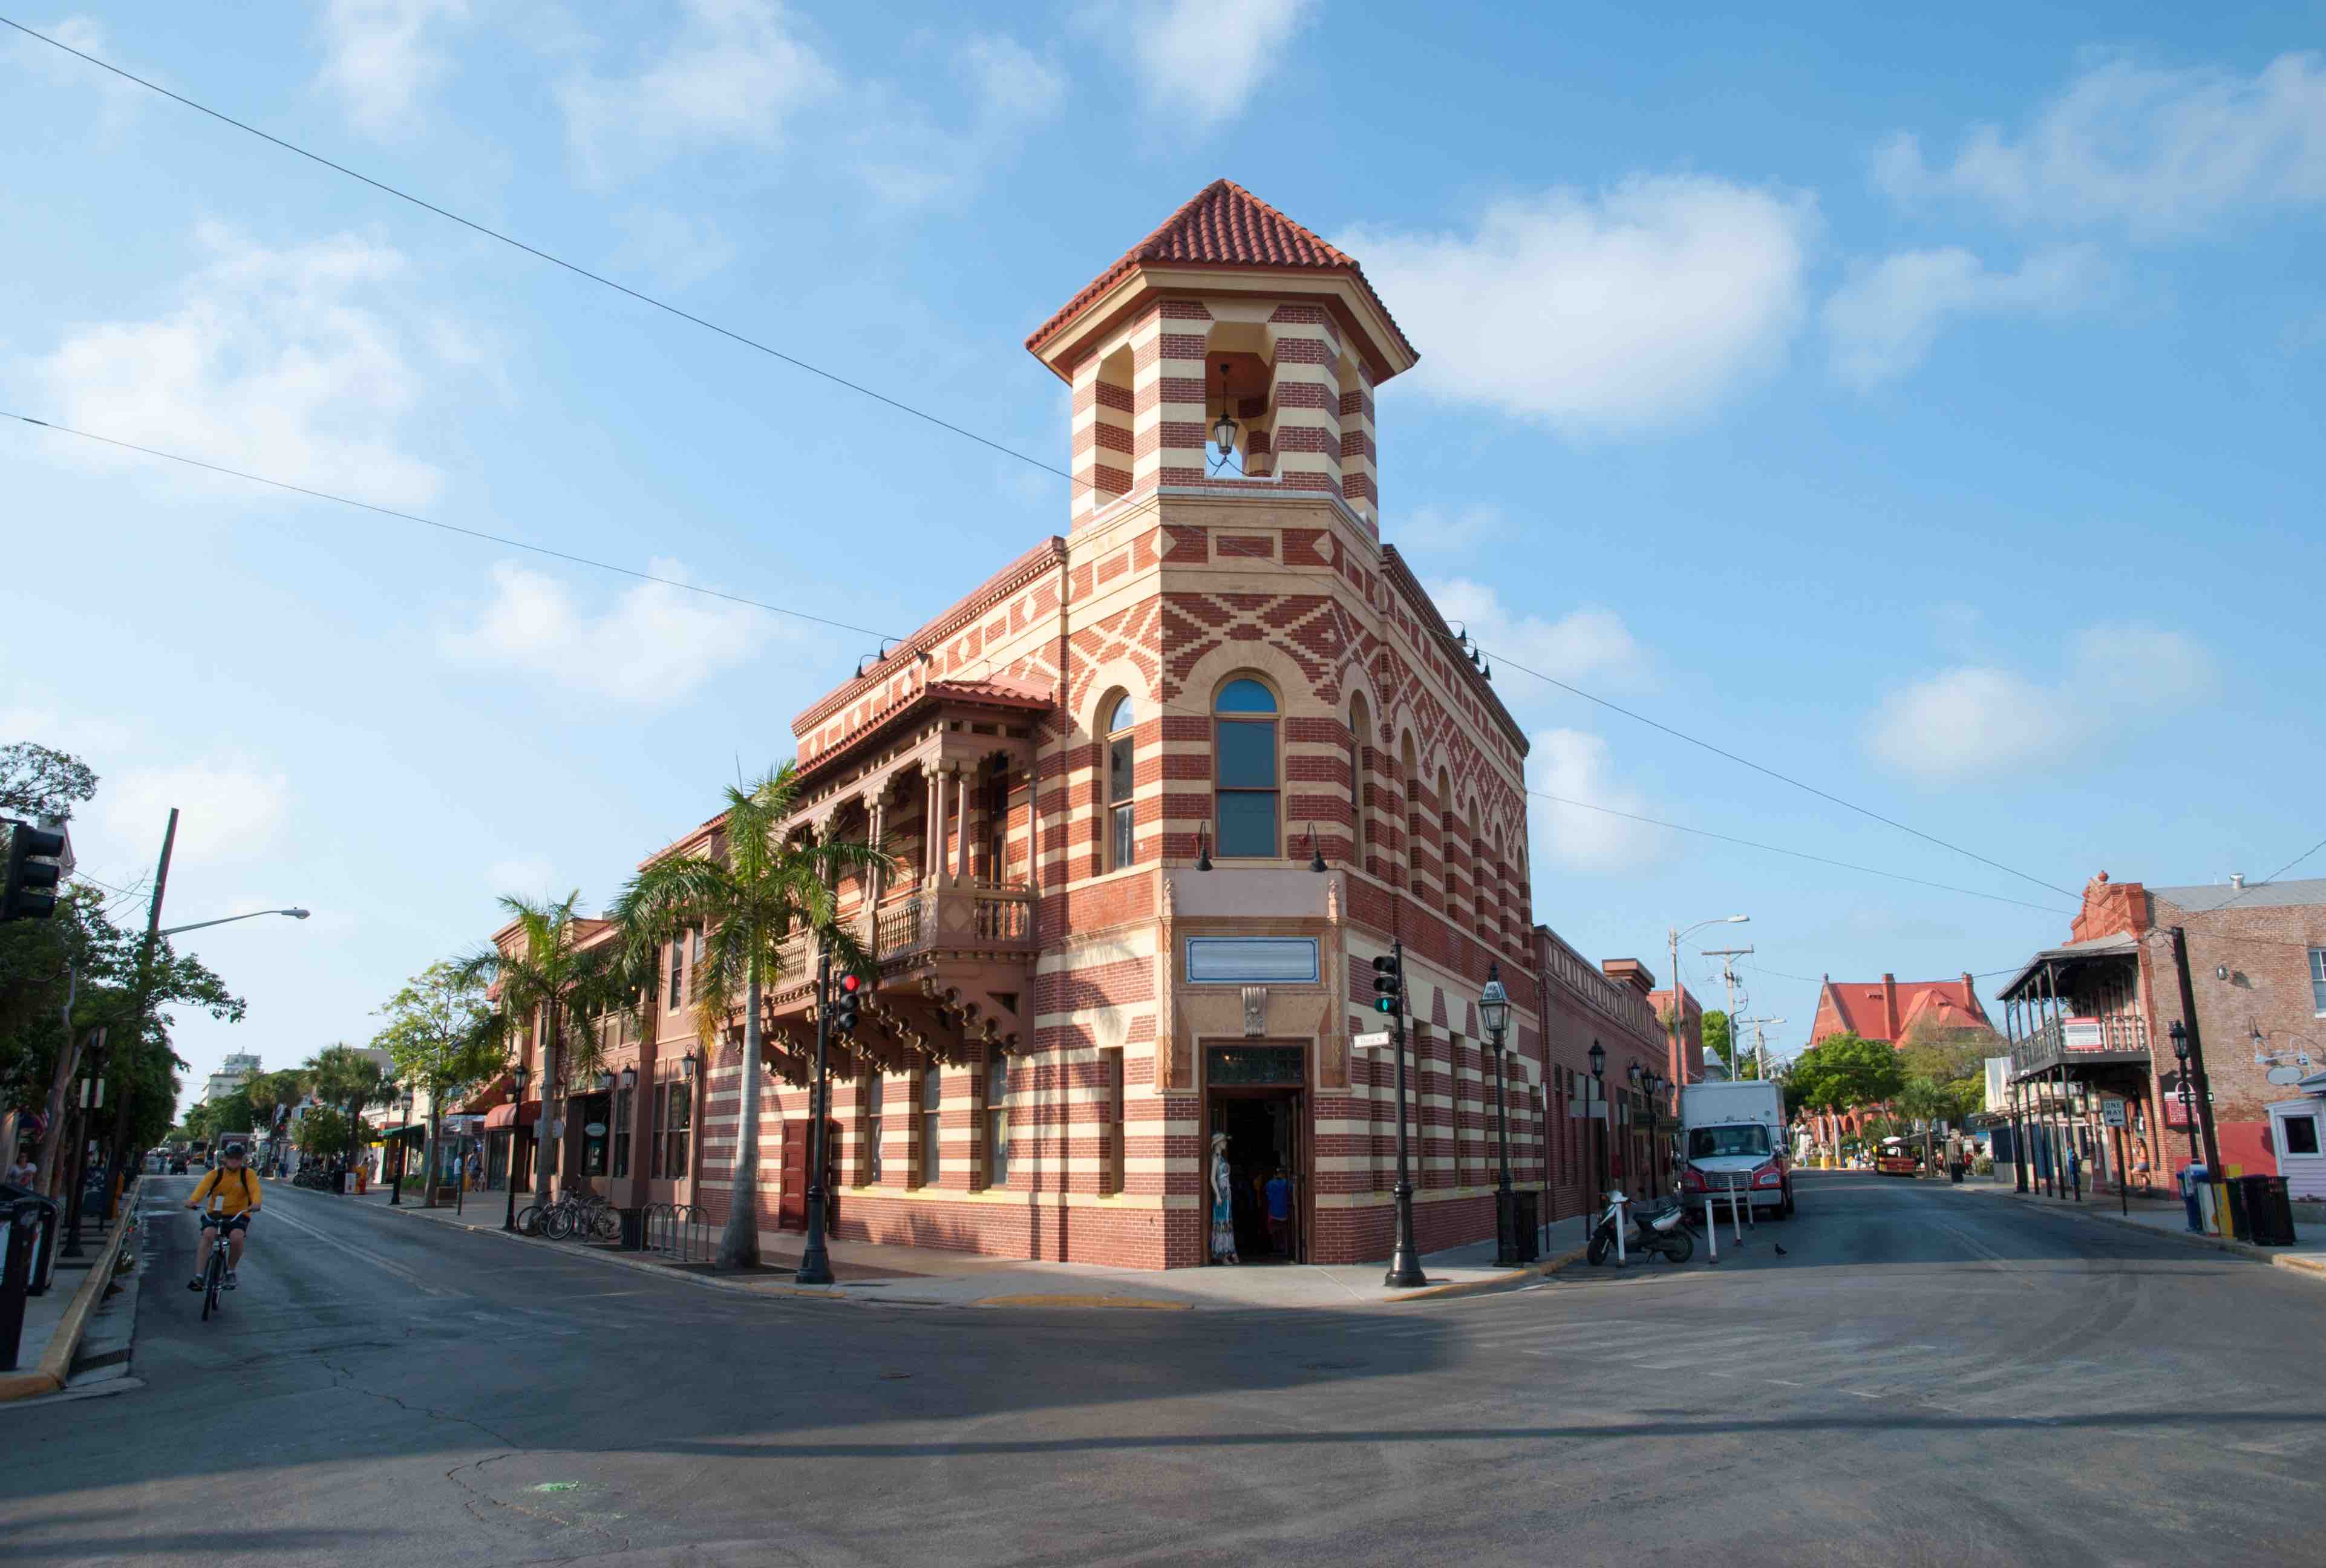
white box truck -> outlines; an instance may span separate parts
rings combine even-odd
[[[1790,1155],[1783,1139],[1784,1115],[1782,1086],[1772,1081],[1745,1081],[1683,1085],[1679,1098],[1682,1190],[1692,1206],[1733,1186],[1741,1187],[1756,1215],[1785,1219],[1794,1209]]]

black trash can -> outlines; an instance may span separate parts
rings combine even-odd
[[[2252,1175],[2237,1179],[2231,1183],[2232,1191],[2241,1190],[2248,1240],[2260,1246],[2293,1246],[2296,1240],[2286,1179],[2283,1176]]]
[[[1514,1201],[1517,1256],[1521,1263],[1530,1264],[1539,1260],[1540,1255],[1540,1192],[1528,1190],[1514,1192]]]
[[[646,1244],[645,1208],[641,1207],[628,1207],[619,1210],[620,1223],[619,1249],[632,1251],[644,1250]]]
[[[334,1190],[338,1195],[347,1195],[350,1190],[351,1177],[352,1172],[343,1169],[336,1173]]]

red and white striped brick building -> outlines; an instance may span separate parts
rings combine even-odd
[[[1352,1036],[1372,1026],[1370,960],[1401,939],[1412,1005],[1418,1237],[1426,1250],[1493,1234],[1495,1063],[1484,1048],[1475,999],[1496,963],[1514,1001],[1508,1081],[1513,1164],[1524,1185],[1581,1178],[1570,1128],[1545,1146],[1547,1062],[1525,849],[1524,737],[1378,526],[1373,392],[1417,357],[1354,261],[1229,181],[1201,192],[1037,329],[1027,347],[1073,390],[1075,488],[1066,535],[1044,539],[794,720],[803,803],[794,830],[870,839],[897,856],[895,876],[842,894],[879,968],[862,1026],[835,1052],[835,1236],[1114,1265],[1176,1266],[1205,1261],[1205,1138],[1224,1130],[1243,1183],[1280,1164],[1297,1187],[1294,1255],[1315,1263],[1383,1257],[1389,1251],[1395,1126],[1387,1053],[1352,1052]],[[610,1066],[637,1065],[643,1092],[568,1116],[630,1130],[628,1164],[602,1153],[619,1202],[693,1198],[724,1218],[740,1093],[735,1042],[705,1059],[688,1149],[673,1145],[670,1106],[691,1025],[678,1010],[609,1043]],[[812,965],[799,961],[770,997],[761,1206],[768,1232],[802,1219]],[[1645,1002],[1592,970],[1586,986],[1647,1061],[1662,1057]],[[1236,422],[1229,452],[1207,449],[1207,431],[1223,413]],[[684,996],[687,953],[673,956],[674,1006]]]

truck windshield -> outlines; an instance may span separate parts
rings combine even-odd
[[[1756,1123],[1727,1126],[1691,1128],[1689,1137],[1689,1157],[1692,1159],[1730,1156],[1762,1156],[1771,1153],[1767,1128]]]

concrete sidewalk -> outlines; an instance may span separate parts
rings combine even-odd
[[[600,1245],[517,1237],[503,1231],[504,1199],[500,1193],[472,1193],[465,1215],[405,1202],[390,1206],[383,1190],[359,1197],[314,1193],[316,1202],[353,1204],[371,1212],[505,1236],[510,1242],[594,1257],[610,1265],[680,1277],[706,1287],[763,1295],[810,1296],[900,1305],[1172,1310],[1331,1310],[1476,1293],[1540,1276],[1582,1257],[1582,1220],[1574,1216],[1549,1229],[1542,1261],[1516,1270],[1495,1268],[1492,1240],[1428,1255],[1421,1260],[1428,1285],[1412,1291],[1388,1291],[1381,1285],[1384,1263],[1336,1266],[1261,1265],[1155,1271],[999,1258],[950,1250],[848,1241],[832,1241],[827,1248],[838,1283],[831,1286],[800,1286],[791,1281],[802,1239],[790,1232],[763,1242],[763,1271],[749,1276],[721,1273]]]
[[[2266,1247],[2188,1230],[2185,1208],[2179,1201],[2135,1200],[2122,1205],[2113,1191],[2103,1197],[2087,1192],[2082,1202],[2047,1196],[2040,1192],[2018,1193],[2007,1170],[1997,1179],[1974,1180],[1964,1183],[1963,1189],[2039,1205],[2047,1211],[2061,1213],[2080,1220],[2126,1226],[2155,1234],[2170,1236],[2196,1245],[2247,1256],[2326,1280],[2326,1226],[2295,1223],[2296,1244],[2291,1247]]]

